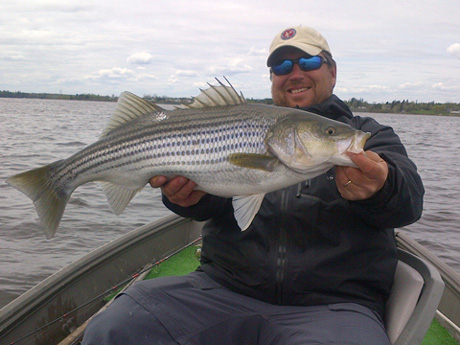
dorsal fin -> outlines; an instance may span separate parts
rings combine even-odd
[[[238,94],[238,93],[227,79],[224,77],[227,82],[229,86],[223,84],[220,80],[216,78],[217,82],[221,85],[214,86],[216,85],[207,84],[211,87],[205,90],[200,89],[201,93],[196,97],[193,98],[193,102],[188,105],[184,105],[185,108],[192,108],[196,109],[210,107],[214,107],[236,105],[247,103],[242,93]]]
[[[145,115],[157,112],[161,112],[165,110],[157,105],[153,103],[147,101],[129,92],[125,91],[120,96],[118,100],[116,109],[105,128],[100,137],[104,137],[117,128],[128,122]]]

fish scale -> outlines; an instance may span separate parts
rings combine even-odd
[[[235,117],[226,119],[213,112],[212,116],[207,116],[196,124],[196,114],[185,116],[177,115],[182,119],[178,121],[170,121],[167,125],[159,126],[155,124],[145,129],[140,133],[132,131],[120,138],[115,134],[105,138],[105,141],[89,147],[81,152],[75,157],[70,157],[69,160],[76,160],[73,170],[78,170],[79,165],[85,165],[86,169],[76,173],[82,173],[101,165],[100,157],[104,157],[109,162],[120,160],[119,167],[146,160],[145,155],[149,156],[151,160],[147,166],[155,166],[161,163],[154,159],[169,157],[174,157],[171,162],[160,162],[164,164],[188,164],[192,165],[209,164],[222,161],[224,157],[222,153],[239,149],[260,152],[266,149],[264,143],[259,139],[267,132],[268,124],[248,124],[251,118],[235,121]],[[104,152],[99,147],[107,146],[111,147]],[[248,132],[248,128],[253,128],[252,133]],[[193,152],[192,157],[186,152]],[[130,157],[127,159],[123,162],[123,157]]]
[[[267,132],[268,125],[262,126],[258,124],[247,124],[246,120],[231,121],[218,118],[218,114],[212,118],[206,116],[206,121],[202,121],[197,125],[184,125],[189,119],[193,120],[194,115],[182,119],[178,128],[169,127],[161,128],[151,135],[148,139],[143,138],[146,143],[144,150],[138,150],[152,157],[146,166],[158,166],[159,164],[168,165],[189,165],[193,166],[197,165],[222,163],[225,159],[226,152],[261,152],[266,149],[265,144],[260,140],[262,133]],[[123,138],[121,145],[134,148],[139,145],[130,140],[127,144]],[[143,161],[145,157],[133,158],[133,162]],[[248,127],[257,128],[257,130],[252,133],[247,130]],[[154,161],[158,159],[162,160],[160,162]],[[202,126],[206,123],[206,127]]]
[[[296,109],[248,103],[234,89],[219,82],[221,86],[213,86],[203,91],[187,108],[168,111],[126,92],[120,96],[116,110],[99,140],[64,160],[10,177],[7,182],[21,191],[33,200],[42,225],[48,238],[52,237],[56,231],[70,195],[79,186],[91,181],[101,182],[111,208],[115,214],[120,214],[139,190],[143,188],[153,176],[162,175],[172,178],[181,174],[197,183],[197,188],[208,193],[224,197],[233,197],[235,217],[242,230],[248,228],[262,201],[264,194],[308,179],[326,171],[336,164],[354,165],[340,147],[360,152],[368,135],[347,125]]]

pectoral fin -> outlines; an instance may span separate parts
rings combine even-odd
[[[257,169],[272,172],[275,166],[279,161],[276,157],[257,154],[241,153],[236,153],[228,155],[228,161],[232,164],[236,166],[253,169]]]
[[[237,222],[242,231],[246,230],[249,227],[255,216],[259,210],[265,195],[266,194],[256,194],[254,195],[233,197],[233,201],[234,215]]]

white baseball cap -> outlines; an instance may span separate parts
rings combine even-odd
[[[277,35],[276,35],[269,48],[269,55],[267,61],[267,66],[270,67],[273,61],[274,55],[278,50],[284,47],[293,47],[299,49],[312,56],[315,56],[319,54],[323,51],[325,51],[332,55],[328,44],[326,40],[319,32],[312,28],[304,26],[295,26],[283,30]]]

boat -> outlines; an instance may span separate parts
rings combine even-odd
[[[176,215],[171,215],[140,227],[113,241],[95,250],[49,277],[4,307],[0,311],[0,344],[21,345],[30,344],[63,345],[78,344],[89,319],[101,309],[105,308],[110,301],[107,297],[124,288],[132,282],[143,278],[146,272],[183,249],[199,241],[203,223],[180,217]],[[402,275],[408,275],[409,279],[399,278],[402,295],[396,294],[394,314],[399,318],[405,312],[404,325],[398,320],[399,328],[393,336],[392,345],[414,345],[419,344],[434,317],[456,340],[456,345],[460,339],[460,276],[421,245],[409,237],[405,230],[397,229],[396,235],[400,256],[400,261],[403,265]],[[413,292],[408,286],[413,277],[415,284],[422,279],[419,292]],[[405,293],[410,293],[414,302],[407,313],[406,298]],[[417,279],[418,271],[422,272]],[[426,273],[431,281],[427,280]]]

